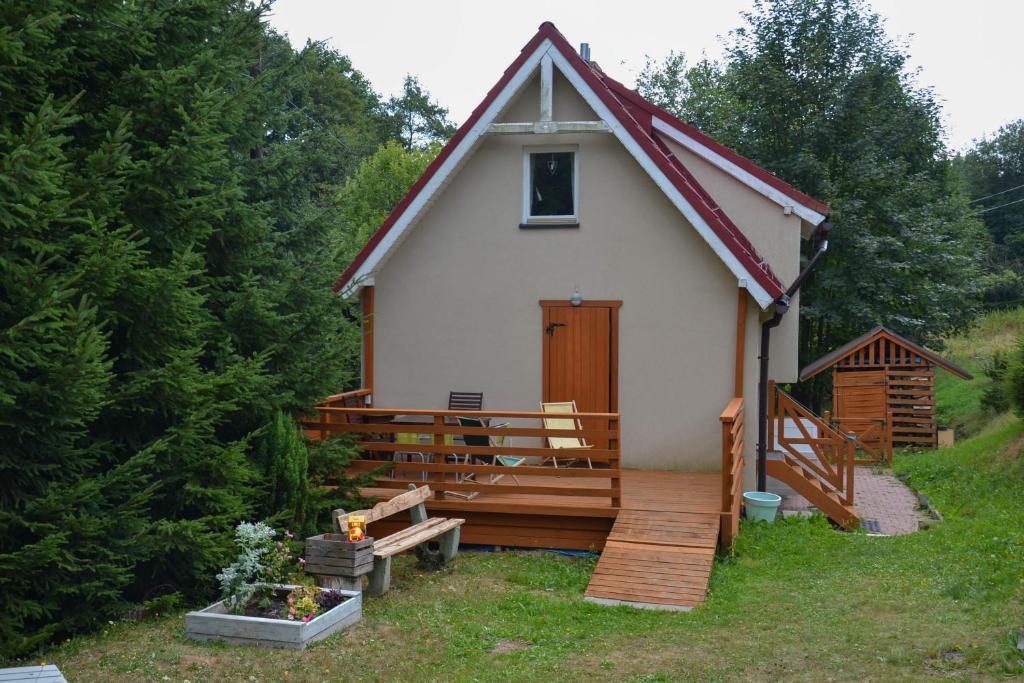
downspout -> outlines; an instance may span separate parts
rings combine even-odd
[[[757,475],[757,490],[762,492],[766,491],[768,398],[768,380],[770,331],[781,323],[783,316],[788,312],[791,299],[824,255],[828,247],[828,240],[832,226],[826,217],[816,228],[813,237],[820,240],[818,249],[806,266],[784,293],[775,300],[773,316],[762,323],[759,359],[758,410]]]

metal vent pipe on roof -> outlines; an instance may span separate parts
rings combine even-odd
[[[589,43],[580,43],[580,55],[584,60],[588,62],[591,60],[590,47]]]

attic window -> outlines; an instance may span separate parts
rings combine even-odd
[[[524,154],[524,223],[540,225],[575,225],[578,221],[578,167],[577,150],[574,146],[553,148],[527,148]]]

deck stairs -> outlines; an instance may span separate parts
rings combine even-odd
[[[706,596],[719,534],[721,516],[713,502],[718,496],[693,496],[680,500],[678,485],[658,479],[658,473],[650,472],[648,477],[633,495],[624,494],[620,510],[585,594],[585,599],[596,603],[668,610],[688,610],[702,603]],[[717,482],[712,478],[709,482],[713,487]],[[708,499],[712,501],[711,507],[705,504]]]
[[[844,528],[856,528],[859,524],[859,516],[854,506],[845,503],[841,494],[803,465],[786,454],[777,452],[767,461],[767,475],[784,483],[806,499],[830,519]]]
[[[854,450],[849,438],[835,429],[818,416],[780,390],[774,393],[770,417],[769,442],[774,446],[767,463],[767,475],[789,486],[838,525],[851,530],[859,525],[859,516],[853,504],[853,489],[854,483],[853,466]]]

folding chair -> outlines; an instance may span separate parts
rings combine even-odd
[[[467,453],[463,456],[465,464],[476,463],[505,466],[512,468],[519,466],[525,461],[526,457],[499,455],[480,455]],[[499,447],[504,445],[505,439],[504,435],[496,437],[485,435],[474,435],[466,434],[461,437],[467,447],[483,446],[488,447]],[[485,426],[482,420],[477,418],[457,417],[459,425],[463,427],[481,427]],[[476,497],[480,492],[462,492],[446,491],[446,494],[470,500]],[[502,473],[493,473],[489,475],[487,483],[494,484],[506,475]],[[478,481],[475,473],[471,472],[462,476],[458,481]],[[515,474],[509,473],[514,482],[519,485],[519,481]],[[498,424],[495,428],[505,427],[508,423]]]
[[[593,448],[593,444],[587,444],[585,440],[580,437],[549,437],[547,439],[549,447],[554,450],[565,451],[582,451]],[[545,429],[572,430],[582,431],[582,425],[578,419],[569,417],[546,417],[542,419]],[[541,412],[555,415],[560,414],[569,414],[577,412],[575,401],[567,402],[540,402]],[[549,459],[557,469],[559,465],[556,456],[551,456],[542,460],[542,464]],[[567,465],[573,464],[578,459],[569,457]],[[586,458],[589,468],[594,468],[590,458]]]
[[[468,411],[473,412],[482,410],[483,398],[483,392],[470,392],[450,391],[448,405],[448,410],[453,411]]]

